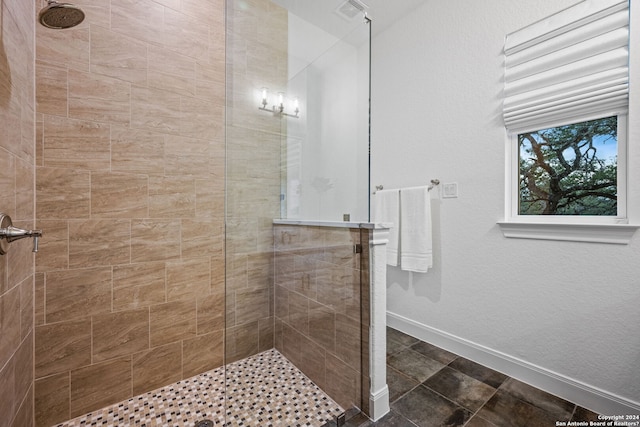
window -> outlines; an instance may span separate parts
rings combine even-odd
[[[581,237],[590,225],[598,224],[601,231],[608,232],[604,225],[619,226],[626,223],[626,142],[629,93],[629,0],[587,0],[508,35],[505,40],[505,80],[503,115],[508,134],[507,149],[507,188],[505,221],[500,223],[506,237],[527,237],[541,229],[543,237],[564,240],[592,240]],[[528,224],[515,232],[516,224]],[[571,228],[561,227],[569,224],[579,226]]]
[[[625,115],[608,117],[538,130],[519,133],[514,136],[518,148],[516,165],[518,185],[513,187],[518,193],[513,195],[513,214],[521,216],[535,216],[539,215],[556,216],[589,217],[589,221],[594,221],[600,218],[612,218],[617,220],[626,216],[625,155],[625,139],[626,124]]]

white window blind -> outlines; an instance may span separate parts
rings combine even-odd
[[[629,0],[587,0],[508,35],[505,42],[505,79],[503,115],[507,129],[540,129],[545,126],[551,126],[591,117],[603,117],[626,113],[628,104],[628,55],[629,33]]]

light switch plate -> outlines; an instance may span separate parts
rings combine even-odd
[[[444,184],[443,185],[443,192],[442,197],[445,198],[457,198],[458,196],[458,184],[456,183],[446,183]]]

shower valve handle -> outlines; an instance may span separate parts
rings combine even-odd
[[[0,255],[6,254],[10,243],[16,240],[30,237],[34,239],[33,251],[34,253],[38,252],[39,239],[42,235],[42,230],[27,230],[18,228],[13,226],[10,216],[0,212]]]

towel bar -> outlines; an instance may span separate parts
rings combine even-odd
[[[430,179],[430,184],[428,185],[428,189],[429,191],[435,187],[436,186],[440,184],[440,183],[439,179],[432,179],[431,181]],[[374,196],[377,191],[383,190],[383,185],[377,185],[375,186],[376,190],[371,194],[374,194]]]

